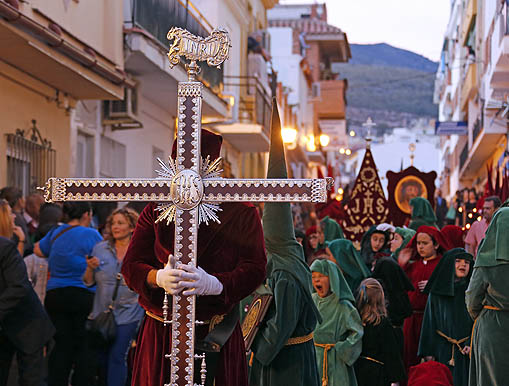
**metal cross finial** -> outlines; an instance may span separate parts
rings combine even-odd
[[[367,148],[371,147],[370,146],[370,142],[372,141],[371,134],[371,128],[377,125],[373,122],[371,118],[372,117],[368,117],[366,122],[361,126],[366,127],[367,127],[368,131],[366,138],[365,138],[367,142]]]

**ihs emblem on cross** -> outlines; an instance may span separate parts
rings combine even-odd
[[[186,67],[189,80],[178,84],[176,159],[166,163],[160,160],[159,179],[132,178],[124,179],[50,178],[44,188],[46,202],[67,201],[158,201],[158,222],[175,223],[174,256],[179,263],[196,266],[198,231],[199,223],[220,222],[220,202],[326,202],[327,191],[332,185],[332,179],[221,179],[220,160],[201,159],[201,126],[202,84],[194,78],[200,72],[196,61],[207,61],[209,65],[219,66],[228,56],[231,43],[227,32],[221,29],[214,30],[208,38],[197,37],[179,28],[172,28],[168,34],[169,40],[174,39],[168,55],[172,67],[178,64],[182,55],[191,61]],[[171,353],[165,356],[171,360],[170,383],[164,386],[196,386],[193,380],[195,359],[201,359],[201,383],[205,383],[205,366],[204,355],[195,355],[195,325],[202,323],[195,319],[195,296],[176,295],[172,297],[171,320],[168,319],[170,309],[167,293],[162,308],[165,325],[171,325]]]

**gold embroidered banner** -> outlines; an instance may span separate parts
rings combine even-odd
[[[346,217],[343,223],[343,228],[346,238],[354,242],[360,242],[362,236],[372,225],[386,222],[389,213],[388,204],[383,191],[372,154],[369,148],[367,148],[359,173],[355,181],[350,200],[346,208]]]

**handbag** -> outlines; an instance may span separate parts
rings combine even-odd
[[[103,343],[107,345],[112,343],[116,336],[116,325],[114,316],[113,312],[114,308],[114,302],[117,296],[118,292],[119,285],[122,277],[120,273],[117,274],[116,282],[111,302],[106,310],[102,312],[93,319],[89,319],[87,322],[87,328],[90,332],[94,333]]]

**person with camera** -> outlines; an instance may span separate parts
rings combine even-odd
[[[97,244],[87,260],[87,267],[83,276],[84,283],[88,286],[97,285],[92,311],[89,317],[90,334],[93,342],[91,349],[100,355],[91,355],[95,361],[92,367],[94,375],[99,373],[99,384],[106,384],[110,386],[122,386],[126,385],[127,371],[126,356],[131,342],[135,337],[139,323],[144,315],[144,311],[138,303],[138,295],[128,288],[120,272],[123,260],[138,218],[138,213],[129,208],[115,209],[106,221],[105,232],[105,240]],[[109,330],[105,332],[106,318],[113,318],[114,322]]]

